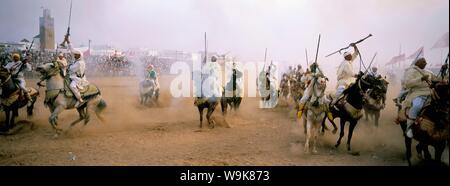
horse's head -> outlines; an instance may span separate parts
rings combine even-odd
[[[0,80],[2,80],[2,82],[10,76],[11,74],[9,70],[5,68],[1,65],[0,66]]]
[[[382,93],[386,93],[387,89],[388,82],[385,80],[380,76],[374,76],[367,73],[359,72],[359,74],[357,76],[356,84],[357,83],[362,92],[366,92],[369,88],[370,89],[378,91],[381,91]]]
[[[143,79],[142,86],[142,87],[147,88],[152,87],[152,89],[155,85],[155,81],[151,79],[147,78],[144,80]]]
[[[51,62],[49,63],[45,63],[41,65],[39,65],[36,69],[36,71],[40,73],[41,75],[46,76],[52,76],[59,72],[59,69],[55,63]]]
[[[435,97],[439,103],[443,103],[448,104],[449,100],[448,98],[449,92],[448,82],[444,81],[441,81],[437,82],[432,82],[432,87],[434,87],[434,91],[437,96],[435,96]]]
[[[314,88],[316,92],[320,92],[323,93],[325,91],[326,87],[326,83],[328,79],[326,77],[322,76],[318,76],[317,78],[316,76],[314,80],[315,82]]]

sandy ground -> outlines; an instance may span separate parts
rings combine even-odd
[[[379,129],[362,119],[356,127],[352,143],[353,150],[360,152],[359,156],[350,155],[345,148],[346,136],[339,149],[333,147],[339,135],[328,132],[322,137],[318,155],[303,154],[304,139],[303,128],[295,119],[295,110],[287,106],[282,106],[269,110],[258,109],[258,100],[254,98],[244,98],[241,109],[237,112],[231,112],[225,119],[221,114],[219,105],[213,116],[218,123],[217,128],[198,130],[199,118],[197,110],[193,103],[193,98],[172,98],[168,90],[171,78],[165,77],[161,79],[162,93],[160,105],[155,107],[141,106],[138,101],[138,80],[134,78],[122,78],[94,78],[90,80],[101,88],[102,94],[108,105],[104,115],[107,121],[103,124],[92,114],[91,122],[86,126],[79,125],[57,139],[52,139],[53,131],[47,120],[50,113],[43,105],[44,90],[40,89],[41,95],[35,107],[35,115],[31,118],[26,118],[25,109],[20,111],[19,122],[23,127],[16,135],[0,136],[0,165],[326,165],[405,165],[403,137],[399,126],[393,124],[396,111],[389,98],[387,108],[383,111]],[[63,128],[67,128],[69,123],[77,118],[76,110],[69,110],[62,113],[59,118]],[[443,162],[449,163],[448,148],[444,151]],[[413,162],[420,162],[413,151]],[[4,114],[0,114],[0,121],[4,122]],[[225,125],[224,119],[231,128],[221,127]]]

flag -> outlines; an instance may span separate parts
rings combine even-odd
[[[83,57],[89,57],[90,55],[90,49],[87,50],[83,52]]]
[[[402,55],[395,56],[385,65],[392,65],[400,62],[405,60],[405,54],[400,54]]]
[[[446,33],[442,36],[441,37],[433,46],[431,49],[440,48],[444,48],[449,47],[449,32]]]
[[[415,52],[405,59],[415,59],[420,57],[424,57],[424,48],[423,46],[421,47]]]

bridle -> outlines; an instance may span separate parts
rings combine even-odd
[[[8,74],[7,78],[2,82],[1,81],[0,85],[2,88],[11,78],[11,74]]]

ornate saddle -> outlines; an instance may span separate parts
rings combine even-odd
[[[88,97],[99,94],[100,92],[96,85],[90,84],[86,86],[85,86],[81,89],[79,89],[80,94],[83,99],[87,97]],[[66,97],[70,97],[74,96],[69,86],[70,86],[70,80],[69,78],[65,78],[64,83],[64,89],[65,95]]]

